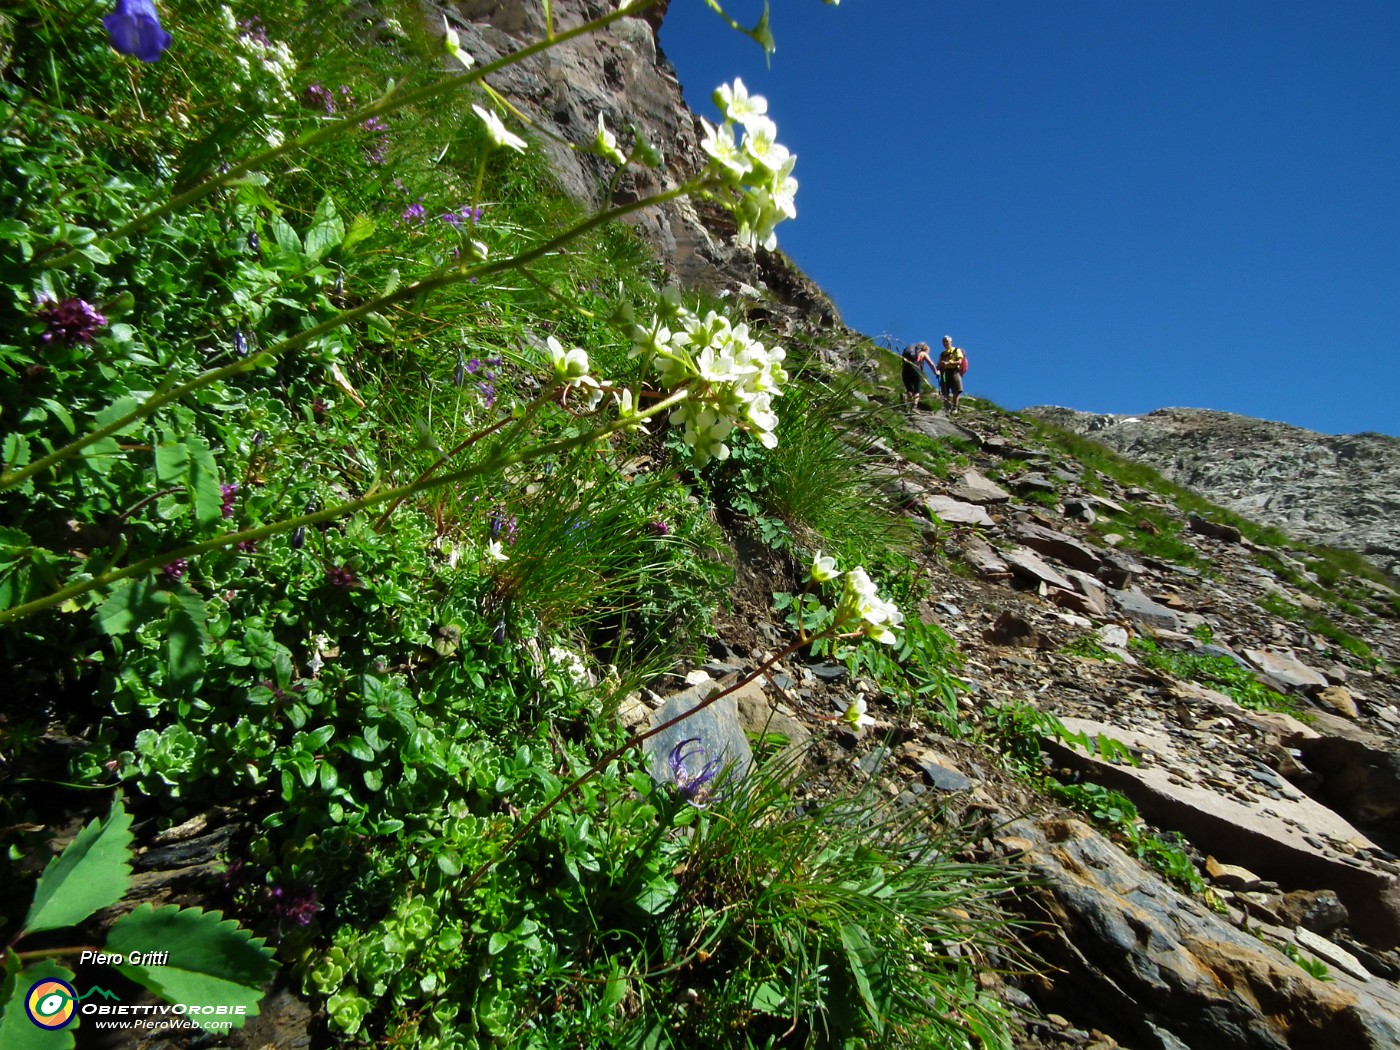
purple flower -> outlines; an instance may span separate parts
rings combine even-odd
[[[222,516],[226,519],[233,517],[236,498],[239,487],[238,483],[227,483],[220,486],[222,501]]]
[[[349,570],[341,566],[335,566],[328,569],[326,574],[327,580],[332,586],[348,589],[358,586],[359,582],[356,576]]]
[[[402,212],[401,219],[404,223],[415,223],[423,221],[425,210],[421,202],[415,202],[411,204]]]
[[[116,0],[116,10],[103,18],[103,24],[108,33],[111,46],[120,53],[131,55],[144,62],[156,62],[173,41],[171,35],[163,29],[152,0]]]
[[[260,254],[260,238],[258,233],[256,229],[248,231],[247,240],[247,245],[250,251],[255,254]]]
[[[304,90],[302,96],[303,103],[311,108],[323,109],[326,114],[330,115],[336,112],[335,94],[318,82],[308,85]]]
[[[188,567],[186,559],[177,559],[163,566],[161,572],[167,579],[177,582],[183,579]]]
[[[670,530],[666,522],[661,520],[654,520],[649,523],[649,527],[659,536],[665,536],[669,534]]]
[[[677,791],[684,800],[699,808],[703,808],[714,800],[715,778],[725,766],[721,757],[710,759],[700,737],[692,737],[680,741],[671,750],[668,757],[669,770]]]
[[[272,898],[271,913],[279,922],[292,922],[300,926],[308,926],[322,907],[313,889],[302,884],[289,889],[275,885],[270,892]]]
[[[485,407],[489,409],[494,405],[496,398],[496,390],[493,384],[489,383],[482,383],[478,385]]]
[[[235,330],[234,337],[234,347],[236,355],[241,358],[246,356],[248,352],[248,343],[246,335],[240,330]]]
[[[39,316],[46,326],[46,330],[40,337],[40,341],[45,344],[60,342],[69,347],[81,344],[90,344],[96,332],[107,324],[107,319],[90,304],[80,298],[69,298],[56,303],[50,300],[43,300]]]
[[[459,227],[464,223],[471,225],[477,224],[482,216],[482,209],[478,207],[464,206],[457,211],[446,213],[441,217],[443,221],[455,227]]]
[[[271,47],[271,42],[267,36],[259,17],[255,16],[250,19],[239,21],[237,27],[241,37],[249,39],[266,48]]]

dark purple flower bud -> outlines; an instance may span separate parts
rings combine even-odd
[[[671,750],[668,757],[669,770],[678,793],[684,800],[699,808],[703,808],[715,799],[716,777],[725,766],[721,757],[710,759],[700,737],[692,737],[680,741]]]
[[[240,330],[236,330],[234,334],[234,349],[238,357],[242,358],[247,356],[248,350],[248,343],[246,335]]]
[[[506,621],[503,616],[498,623],[494,631],[492,640],[495,645],[500,645],[504,644],[506,637]]]
[[[255,229],[248,232],[247,239],[247,246],[252,253],[256,254],[260,254],[260,238],[258,233]]]
[[[162,567],[162,573],[167,579],[177,582],[183,579],[187,570],[187,561],[184,559],[176,559]]]
[[[239,487],[238,483],[229,483],[220,485],[222,500],[222,515],[225,519],[233,517],[236,498]]]
[[[291,540],[291,547],[295,550],[300,550],[304,547],[306,533],[305,526],[298,526],[294,531]]]
[[[473,358],[466,362],[467,373],[476,374],[481,367],[481,363],[479,359]]]
[[[240,541],[237,545],[237,551],[244,553],[252,553],[256,551],[257,547],[257,541],[251,540],[249,541]]]
[[[131,55],[144,62],[156,62],[173,41],[171,35],[163,29],[152,0],[117,0],[115,11],[103,18],[103,24],[108,33],[111,46],[120,53]]]
[[[505,523],[505,517],[502,511],[498,508],[491,513],[489,528],[492,539],[498,539]]]
[[[666,522],[661,520],[654,520],[649,523],[650,528],[659,536],[665,536],[669,534],[670,530]]]
[[[467,371],[467,366],[459,354],[453,377],[453,386],[460,387],[463,385]]]
[[[314,419],[319,422],[329,412],[329,405],[324,399],[318,398],[313,401],[311,406]]]
[[[99,329],[106,326],[108,320],[90,304],[80,298],[68,298],[56,303],[50,300],[43,301],[38,317],[46,324],[46,330],[39,338],[44,345],[59,342],[69,347],[90,344]]]
[[[266,433],[260,430],[254,433],[252,440],[252,444],[255,449],[260,448],[266,440]]]

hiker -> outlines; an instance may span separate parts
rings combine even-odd
[[[951,336],[944,335],[943,340],[943,350],[937,362],[936,369],[938,374],[940,395],[946,410],[950,413],[957,411],[963,388],[962,377],[967,369],[967,359],[963,349],[954,346]]]
[[[923,379],[923,366],[931,361],[930,349],[927,344],[920,342],[906,347],[902,352],[902,379],[905,390],[905,402],[911,406],[918,406]]]

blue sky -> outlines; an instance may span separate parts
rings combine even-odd
[[[1010,408],[1054,403],[1087,411],[1137,413],[1171,405],[1224,410],[1332,433],[1400,432],[1400,0],[848,0],[836,8],[814,0],[773,0],[772,27],[778,48],[768,69],[759,48],[728,28],[699,0],[672,0],[660,38],[695,111],[714,120],[712,88],[737,76],[769,101],[781,142],[797,153],[798,218],[778,228],[780,247],[832,296],[848,325],[868,335],[935,344],[947,333],[969,352],[968,391]],[[726,9],[747,26],[757,22],[762,0],[725,0]]]

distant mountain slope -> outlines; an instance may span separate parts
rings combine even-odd
[[[1265,524],[1280,527],[1301,540],[1365,553],[1392,574],[1400,570],[1400,439],[1375,433],[1340,436],[1323,435],[1289,425],[1209,410],[1165,408],[1140,416],[1091,414],[1054,406],[1027,408],[1025,413],[1091,438],[1127,457],[1149,464],[1174,482],[1195,490],[1220,505]]]

